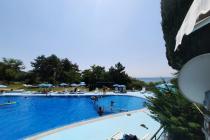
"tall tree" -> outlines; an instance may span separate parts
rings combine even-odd
[[[9,68],[13,69],[17,71],[20,71],[24,69],[25,68],[22,61],[18,59],[8,58],[3,58],[3,63]]]
[[[80,69],[79,71],[79,66],[76,64],[74,64],[66,58],[61,60],[62,70],[59,80],[60,81],[70,83],[79,82],[81,78]]]
[[[9,58],[3,58],[3,60],[4,61],[0,62],[0,80],[7,81],[7,82],[11,81],[15,81],[22,80],[24,75],[24,72],[22,70],[25,68],[22,61],[17,59]]]
[[[40,81],[45,82],[56,83],[57,79],[60,75],[62,67],[61,66],[60,60],[56,55],[52,55],[48,57],[46,57],[43,55],[38,57],[31,63],[31,64],[34,69],[33,70],[34,74],[35,72],[38,77],[39,77]]]
[[[90,67],[92,68],[83,71],[82,75],[82,79],[88,84],[90,84],[94,85],[98,82],[105,82],[107,81],[106,76],[106,74],[105,67],[97,66],[98,65],[94,65],[92,66]]]
[[[79,69],[77,64],[72,64],[72,62],[67,59],[68,58],[62,59],[58,58],[56,55],[52,55],[48,57],[46,57],[43,55],[38,57],[31,63],[31,64],[33,68],[32,72],[38,77],[37,80],[41,82],[47,82],[55,84],[59,82],[70,82],[68,83],[75,82],[79,82],[80,80],[80,76]]]
[[[131,80],[129,76],[127,75],[125,71],[125,67],[119,62],[113,67],[112,65],[109,69],[109,73],[108,71],[110,79],[110,81],[111,81],[118,84],[123,84],[128,85],[128,84]]]

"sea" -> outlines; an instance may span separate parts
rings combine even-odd
[[[170,80],[174,77],[146,77],[142,78],[136,78],[147,83],[154,82],[160,82],[164,80],[164,81],[169,82],[170,82]]]

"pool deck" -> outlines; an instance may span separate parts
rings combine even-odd
[[[131,134],[136,135],[139,139],[144,140],[149,140],[157,131],[160,127],[160,124],[154,120],[149,116],[149,112],[146,108],[144,109],[134,111],[111,115],[85,121],[73,124],[59,128],[36,135],[32,137],[27,138],[27,140],[67,140],[71,139],[80,140],[111,140],[111,136],[112,137],[116,134]],[[149,129],[144,128],[140,125],[143,124]]]

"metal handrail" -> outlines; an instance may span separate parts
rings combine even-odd
[[[153,135],[150,140],[157,140],[160,139],[161,136],[162,136],[163,133],[164,133],[164,131],[162,131],[162,133],[159,136],[158,135],[161,130],[163,129],[163,126],[162,126],[157,130],[157,132]],[[158,137],[157,137],[158,136]]]

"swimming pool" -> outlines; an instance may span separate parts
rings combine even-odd
[[[128,96],[106,96],[99,98],[98,102],[94,103],[90,98],[90,96],[86,97],[26,97],[28,98],[22,97],[16,97],[0,97],[0,104],[4,103],[8,101],[14,101],[17,103],[15,104],[3,106],[0,106],[0,139],[5,140],[22,139],[29,136],[45,131],[59,127],[69,124],[92,118],[99,117],[97,110],[97,106],[101,106],[105,109],[105,114],[117,113],[121,111],[128,111],[133,110],[140,109],[144,107],[144,103],[146,100],[141,98]],[[113,101],[113,107],[109,106],[111,101]]]

